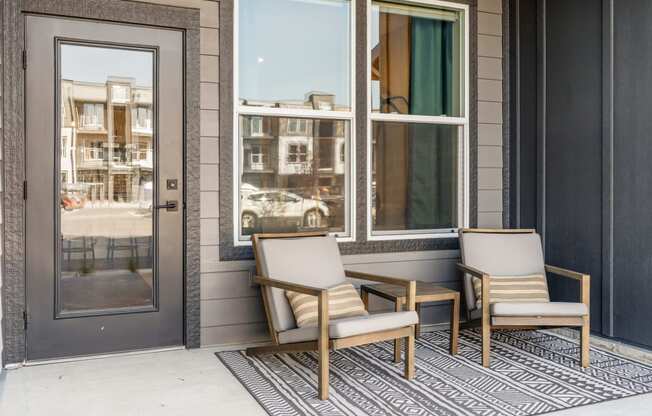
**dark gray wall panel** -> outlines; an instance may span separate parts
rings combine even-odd
[[[519,106],[511,110],[519,113],[512,115],[512,138],[511,142],[512,156],[520,158],[512,160],[513,182],[512,189],[518,189],[518,192],[513,192],[511,197],[519,199],[513,202],[512,226],[517,227],[534,228],[536,224],[537,212],[537,145],[536,140],[537,134],[537,11],[536,1],[530,0],[512,1],[519,6],[510,6],[518,11],[518,18],[514,17],[518,25],[513,31],[512,48],[519,47],[518,54],[516,49],[511,49],[512,61],[517,63],[517,74],[512,73],[512,91],[519,96],[514,98],[512,102]]]
[[[652,306],[650,299],[652,292],[652,223],[650,212],[652,204],[652,152],[650,106],[652,102],[652,27],[649,20],[652,15],[652,2],[645,0],[616,1],[614,13],[614,218],[614,267],[613,271],[614,319],[614,336],[652,347],[652,326],[649,322]]]
[[[601,302],[602,208],[601,204],[602,140],[602,73],[601,69],[602,49],[602,25],[601,0],[569,0],[564,2],[548,1],[546,11],[546,87],[545,192],[545,207],[546,261],[550,264],[557,265],[591,274],[591,293],[592,297],[591,318],[592,329],[599,332],[601,324]],[[556,300],[579,301],[579,286],[576,281],[558,278],[549,278],[552,297]]]

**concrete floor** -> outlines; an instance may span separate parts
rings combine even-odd
[[[267,415],[263,410],[214,355],[215,349],[206,348],[195,350],[177,350],[116,356],[105,358],[25,367],[0,373],[0,416],[35,416],[46,415],[85,416],[108,415],[112,416],[181,415],[231,415],[244,416]],[[650,394],[554,413],[558,416],[624,416],[651,415],[652,394]]]

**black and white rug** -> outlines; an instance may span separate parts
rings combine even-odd
[[[403,378],[403,364],[394,364],[392,344],[388,342],[347,349],[331,353],[330,368],[330,400],[321,402],[317,398],[317,356],[313,353],[264,355],[256,358],[246,357],[243,352],[228,352],[216,353],[221,360],[270,415],[483,415],[535,415],[652,392],[652,367],[599,349],[591,349],[591,367],[583,370],[579,365],[579,347],[576,342],[540,331],[497,332],[492,338],[491,369],[481,367],[480,335],[475,330],[463,330],[460,335],[459,354],[454,357],[448,354],[449,331],[425,332],[417,341],[416,377],[410,382]]]

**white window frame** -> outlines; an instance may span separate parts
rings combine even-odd
[[[243,153],[240,148],[240,116],[247,116],[325,119],[335,119],[349,122],[349,140],[346,144],[346,150],[350,160],[348,176],[346,183],[345,197],[350,199],[345,207],[345,217],[344,232],[332,232],[331,235],[335,236],[338,242],[356,242],[356,183],[355,179],[356,171],[356,124],[355,120],[356,116],[356,2],[365,0],[349,0],[350,60],[349,88],[350,94],[350,111],[338,111],[295,108],[278,108],[240,105],[239,88],[239,6],[240,0],[233,0],[233,6],[233,135],[232,153],[233,159],[233,241],[235,246],[251,246],[251,239],[245,236],[246,239],[241,239],[240,204],[240,182],[243,166]]]
[[[470,28],[470,9],[468,5],[446,1],[434,0],[421,0],[399,1],[403,4],[424,7],[430,7],[447,9],[459,12],[462,17],[463,31],[463,48],[462,59],[463,77],[462,96],[463,110],[461,117],[409,115],[388,113],[372,113],[371,61],[372,23],[372,6],[373,0],[367,0],[367,43],[366,47],[367,63],[367,77],[366,81],[367,103],[367,210],[366,216],[368,241],[408,240],[419,239],[446,238],[456,238],[458,229],[469,226],[469,195],[470,183],[469,144],[470,74],[469,70],[470,50],[469,46]],[[372,208],[372,121],[386,121],[435,124],[460,126],[462,130],[459,137],[458,171],[461,177],[458,193],[458,201],[461,201],[461,212],[458,216],[461,223],[459,227],[446,232],[438,230],[403,230],[380,232],[373,233]]]

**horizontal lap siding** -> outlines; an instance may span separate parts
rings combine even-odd
[[[478,227],[487,227],[502,228],[503,224],[503,46],[502,0],[479,0],[478,5],[478,146]]]
[[[219,2],[203,0],[147,0],[151,2],[201,9],[201,185],[201,345],[223,345],[244,344],[268,340],[267,326],[258,288],[251,287],[249,282],[253,261],[220,262],[218,249],[219,201],[218,170],[219,140],[230,140],[219,136],[219,104],[217,98],[219,91]],[[479,66],[478,104],[479,120],[478,130],[479,190],[479,226],[502,226],[502,4],[501,0],[481,0],[479,6],[478,22],[479,28],[478,42]],[[347,268],[440,283],[450,288],[461,289],[454,269],[458,256],[458,251],[441,251],[437,252],[378,254],[344,257]],[[442,303],[423,306],[423,323],[447,322],[451,307]],[[392,308],[388,303],[373,299],[371,307],[378,310]]]

